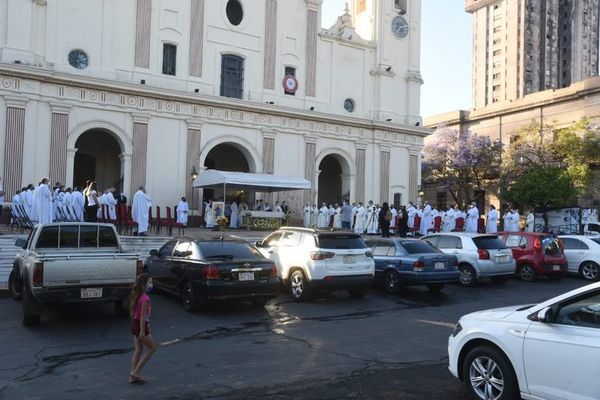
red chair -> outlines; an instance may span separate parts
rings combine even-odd
[[[431,232],[436,233],[441,232],[442,218],[441,216],[438,216],[434,218],[434,225],[432,228],[428,229],[428,232]]]
[[[464,229],[464,218],[460,217],[456,219],[455,224],[455,229],[452,230],[452,232],[462,232]]]
[[[101,214],[101,219],[103,223],[105,223],[109,222],[109,218],[108,205],[104,204],[102,205]]]
[[[412,226],[410,229],[412,233],[413,231],[413,236],[416,236],[416,233],[420,231],[421,217],[417,215],[414,218],[413,228]]]
[[[127,208],[127,227],[128,227],[130,232],[133,233],[134,227],[137,231],[137,222],[134,221],[132,217],[132,208],[133,207],[129,206]]]
[[[173,221],[171,211],[171,207],[166,207],[166,218],[161,221],[161,226],[165,227],[167,230],[169,236],[173,235],[172,234]]]
[[[478,221],[478,233],[485,233],[486,231],[486,226],[484,218],[479,218]]]
[[[154,218],[153,219],[152,208],[150,205],[149,210],[149,230],[156,229],[156,222]]]
[[[124,228],[126,228],[126,220],[127,222],[126,213],[126,207],[124,213],[123,209],[124,211],[124,205],[122,204],[117,204],[115,207],[116,211],[117,223],[117,230],[120,235],[122,233]]]

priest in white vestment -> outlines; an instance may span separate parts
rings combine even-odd
[[[230,207],[231,211],[230,220],[230,228],[237,229],[239,226],[239,210],[237,202],[235,200],[231,203]]]
[[[389,230],[392,235],[394,235],[396,230],[396,221],[398,213],[395,207],[396,206],[392,206],[390,210],[392,215],[392,218],[390,222]]]
[[[363,202],[359,202],[356,215],[354,227],[354,232],[360,234],[364,234],[365,230],[366,222],[367,215],[366,210],[362,203]]]
[[[108,216],[111,221],[116,221],[117,217],[116,216],[116,208],[117,202],[114,196],[115,188],[110,188],[106,194],[105,199],[106,204],[108,208]]]
[[[146,193],[143,186],[140,186],[138,191],[134,195],[132,203],[132,219],[138,224],[137,235],[140,236],[147,236],[147,232],[149,228],[149,209],[151,206],[151,198]]]
[[[497,228],[499,217],[498,212],[495,207],[494,205],[491,205],[487,215],[486,224],[486,233],[491,234],[492,234],[497,232]]]
[[[49,182],[49,178],[43,178],[39,186],[34,192],[34,198],[35,214],[37,222],[41,224],[49,223],[53,221],[53,210],[52,193],[48,184]]]
[[[29,184],[26,191],[21,192],[21,194],[22,204],[25,209],[25,211],[31,220],[32,209],[33,199],[33,189],[34,191],[33,185]]]
[[[466,227],[466,232],[475,233],[477,233],[478,229],[479,212],[474,202],[472,202],[469,206],[467,214]]]
[[[335,207],[333,223],[333,228],[336,228],[341,229],[342,227],[342,211],[338,204],[336,204]]]
[[[528,232],[534,232],[535,230],[535,218],[534,214],[532,210],[530,210],[526,218],[526,229],[524,229]]]
[[[520,215],[516,209],[512,209],[514,210],[511,210],[511,220],[512,224],[511,231],[516,232],[520,231]]]
[[[428,231],[431,227],[432,221],[432,208],[429,203],[429,202],[426,201],[422,213],[420,228],[419,233],[422,235],[427,235]]]
[[[182,197],[180,201],[177,206],[177,223],[180,225],[187,227],[189,211],[189,206],[187,202],[185,197]]]
[[[212,205],[212,199],[209,199],[208,203],[206,205],[205,210],[205,214],[204,219],[206,228],[213,228],[214,226],[214,219]]]
[[[303,210],[303,226],[307,228],[311,226],[311,221],[312,209],[310,205],[310,203],[306,203],[306,204]]]
[[[74,209],[76,220],[80,222],[84,222],[84,212],[85,200],[82,192],[80,187],[77,187],[72,193],[71,197],[72,201],[72,208]]]
[[[407,210],[408,220],[407,219],[407,224],[409,231],[414,227],[414,221],[417,214],[417,210],[412,202],[409,202],[409,206]]]
[[[325,228],[329,226],[329,218],[328,214],[329,212],[326,203],[322,203],[322,205],[318,213],[317,226],[320,228]]]
[[[512,210],[506,210],[506,211],[503,216],[503,220],[504,230],[506,232],[511,232],[512,230],[512,216],[511,214]]]

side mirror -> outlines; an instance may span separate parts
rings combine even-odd
[[[256,241],[255,243],[255,247],[263,247],[263,242],[261,241]]]
[[[150,250],[149,254],[152,256],[158,256],[158,251],[155,249],[151,249],[153,250]]]
[[[17,239],[15,242],[15,246],[25,249],[27,248],[27,240],[23,239]]]
[[[527,245],[525,244],[522,245],[518,247],[522,248],[520,249],[526,249]]]
[[[552,321],[552,317],[553,311],[551,307],[547,307],[537,312],[537,317],[538,321],[544,323],[548,323]]]

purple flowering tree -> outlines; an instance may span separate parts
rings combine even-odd
[[[493,141],[488,137],[479,135],[469,132],[461,133],[442,124],[433,134],[424,147],[424,154],[422,164],[422,181],[427,184],[438,185],[449,192],[455,202],[462,205],[475,200],[475,192],[484,190],[489,183],[499,178],[502,155],[502,145],[500,141]]]

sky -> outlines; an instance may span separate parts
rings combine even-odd
[[[471,16],[464,11],[464,0],[422,0],[421,31],[421,72],[425,82],[421,92],[421,115],[425,117],[454,110],[471,108],[472,22]],[[334,24],[337,17],[343,13],[345,0],[323,0],[322,26],[328,28]]]

